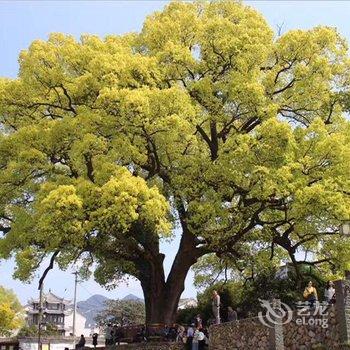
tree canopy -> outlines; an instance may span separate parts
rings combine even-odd
[[[145,324],[145,306],[143,301],[135,300],[107,300],[105,309],[103,310],[96,316],[95,321],[100,325],[105,327],[108,323],[117,324],[123,326],[132,324],[137,325],[141,325]]]
[[[276,298],[289,305],[292,309],[296,308],[298,302],[304,301],[303,292],[309,281],[312,281],[317,290],[320,302],[324,300],[324,291],[326,287],[326,279],[322,271],[320,271],[315,267],[302,264],[299,268],[302,273],[298,278],[294,267],[290,264],[284,276],[280,276],[281,268],[269,265],[263,266],[244,278],[237,276],[233,279],[222,279],[223,275],[218,277],[217,273],[209,274],[206,280],[197,268],[196,271],[201,278],[197,279],[197,286],[201,286],[201,291],[198,295],[198,307],[190,312],[189,317],[193,318],[196,314],[200,313],[203,319],[207,322],[215,321],[212,314],[212,296],[213,290],[217,290],[221,298],[221,304],[220,311],[222,320],[227,320],[228,312],[228,307],[232,307],[237,311],[239,318],[244,318],[252,315],[256,316],[259,311],[265,311],[261,305],[260,300],[271,300]],[[181,312],[179,314],[180,320],[184,320]],[[188,317],[185,321],[188,323]]]
[[[208,2],[171,2],[164,10],[147,17],[141,32],[103,38],[86,34],[78,40],[71,36],[55,33],[46,41],[36,40],[19,57],[20,69],[17,79],[0,79],[0,214],[1,220],[0,259],[15,256],[17,264],[15,276],[23,280],[30,278],[47,256],[64,270],[73,262],[82,261],[85,269],[93,268],[96,281],[113,288],[126,274],[138,278],[145,293],[147,321],[173,320],[188,270],[203,256],[213,252],[219,259],[228,259],[244,267],[257,253],[272,260],[281,254],[289,257],[296,266],[300,263],[297,251],[307,252],[307,260],[335,274],[349,264],[350,244],[338,235],[338,227],[341,220],[350,218],[350,124],[344,114],[348,104],[350,66],[346,42],[334,28],[318,27],[308,30],[292,30],[280,36],[275,35],[262,16],[252,8],[239,2],[227,0]],[[172,237],[176,225],[182,230],[181,242],[169,275],[165,276],[163,265],[164,256],[159,249],[159,240]]]
[[[34,337],[38,336],[39,330],[38,331],[38,326],[34,324],[30,326],[26,324],[19,330],[18,335],[17,333],[18,338],[27,337]],[[45,325],[45,329],[41,329],[40,334],[41,332],[41,336],[59,336],[60,332],[57,326],[57,325],[50,323],[46,323]]]
[[[0,336],[7,336],[11,335],[13,331],[20,328],[23,322],[24,316],[23,310],[21,305],[16,295],[10,290],[4,288],[4,287],[0,286]]]

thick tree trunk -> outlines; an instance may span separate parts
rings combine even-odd
[[[163,264],[164,256],[160,252],[157,256],[150,260],[142,261],[142,266],[139,267],[140,273],[139,278],[144,294],[146,313],[146,324],[159,323],[163,323],[162,316],[162,304],[164,299],[165,279]]]
[[[179,274],[176,279],[170,283],[162,281],[159,275],[152,276],[149,281],[141,281],[144,294],[146,311],[146,324],[171,324],[175,322],[179,301],[185,285],[185,280],[188,272],[191,266],[187,266],[183,265],[182,268],[181,275]]]
[[[175,322],[178,305],[181,295],[184,290],[186,277],[190,268],[197,260],[200,255],[198,249],[196,249],[194,237],[186,231],[182,236],[178,252],[175,258],[169,276],[165,282],[163,263],[164,256],[160,253],[158,258],[150,263],[144,264],[140,278],[141,284],[144,294],[146,310],[146,322],[148,325],[153,324],[171,324]]]

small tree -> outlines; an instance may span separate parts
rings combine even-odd
[[[10,335],[14,330],[19,329],[23,322],[24,316],[23,309],[16,295],[10,290],[5,289],[4,287],[0,286],[0,336],[6,336]]]
[[[140,301],[124,300],[107,300],[106,303],[106,308],[97,315],[95,319],[99,325],[104,326],[108,323],[113,323],[122,325],[131,324],[136,324],[140,325],[145,323],[145,307],[144,303]]]
[[[38,334],[38,327],[37,325],[33,325],[29,326],[25,325],[20,330],[18,334],[19,337],[26,337],[37,336]],[[41,334],[44,336],[56,336],[60,334],[60,332],[58,328],[55,324],[49,323],[47,323],[45,328],[41,330]]]
[[[198,307],[190,307],[184,309],[178,310],[177,314],[176,321],[178,324],[187,325],[192,324],[190,323],[194,322],[196,315],[201,314],[203,318],[202,310]]]

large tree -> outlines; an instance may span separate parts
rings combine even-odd
[[[147,18],[140,33],[100,38],[88,35],[78,40],[62,34],[52,34],[47,41],[37,40],[19,57],[20,69],[17,79],[2,79],[0,83],[0,209],[2,237],[0,241],[0,257],[7,259],[14,255],[17,263],[16,278],[29,279],[47,256],[63,269],[75,262],[92,269],[98,282],[112,288],[127,274],[139,279],[144,292],[147,322],[172,322],[188,271],[199,259],[209,253],[242,263],[260,251],[269,251],[272,259],[282,248],[297,266],[299,249],[310,252],[308,261],[338,270],[347,264],[350,245],[337,236],[339,220],[350,217],[350,146],[350,126],[343,114],[349,83],[350,67],[346,44],[335,29],[323,27],[306,30],[292,30],[277,38],[260,14],[238,1],[174,2]],[[171,237],[176,225],[181,231],[181,241],[169,274],[165,275],[159,241]]]

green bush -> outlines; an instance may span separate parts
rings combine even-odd
[[[272,269],[258,274],[250,280],[230,281],[226,283],[218,283],[208,288],[203,292],[198,294],[198,313],[200,313],[205,321],[209,320],[213,317],[211,308],[212,294],[213,290],[217,290],[221,298],[221,305],[220,312],[222,321],[227,321],[227,308],[230,306],[237,311],[239,319],[257,315],[261,308],[259,299],[268,300],[276,298],[294,308],[296,302],[303,300],[302,294],[307,283],[311,280],[317,288],[320,298],[323,298],[323,293],[326,282],[322,277],[315,269],[308,266],[300,266],[301,274],[298,278],[292,268],[287,279],[282,279],[276,278],[276,270]]]

